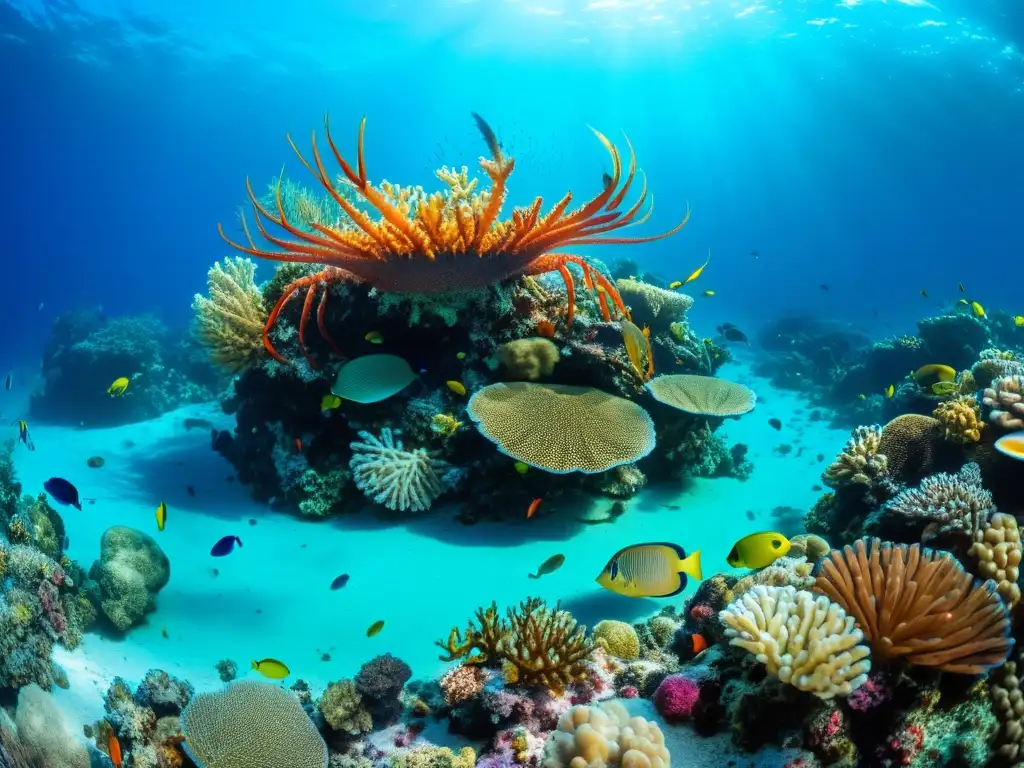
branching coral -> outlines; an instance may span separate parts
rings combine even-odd
[[[904,490],[884,506],[885,514],[900,516],[909,521],[922,519],[928,521],[927,536],[942,535],[965,535],[973,541],[995,509],[992,496],[982,485],[982,478],[977,464],[971,463],[964,466],[958,474],[940,473],[925,478],[917,488]]]
[[[840,605],[792,586],[771,587],[758,585],[726,607],[719,615],[730,643],[751,653],[782,681],[824,699],[848,695],[866,681],[870,669],[869,648],[862,644],[864,636]]]
[[[835,550],[820,563],[815,589],[843,607],[855,620],[871,647],[874,661],[883,663],[901,658],[912,664],[963,674],[979,674],[1004,662],[1012,646],[1009,611],[996,594],[994,581],[979,584],[948,554],[925,549],[918,545],[906,546],[861,539],[842,550]]]
[[[477,665],[495,665],[500,663],[500,642],[508,631],[508,627],[498,610],[496,602],[492,602],[490,606],[477,608],[475,613],[476,623],[469,621],[464,634],[457,627],[453,627],[446,641],[437,641],[434,643],[446,653],[438,658],[444,661],[462,660],[464,664]]]
[[[869,487],[888,474],[888,458],[879,451],[882,431],[878,425],[857,427],[842,451],[823,474],[823,482],[834,489],[852,485],[864,485]]]
[[[586,679],[589,673],[584,662],[593,651],[593,644],[587,637],[586,627],[579,625],[571,614],[558,608],[551,609],[540,598],[527,598],[518,607],[507,611],[509,631],[500,641],[500,651],[505,663],[506,678],[512,683],[528,686],[543,687],[559,693],[571,684]]]
[[[638,717],[630,717],[623,705],[613,701],[594,706],[574,706],[559,718],[557,728],[549,737],[544,748],[542,768],[669,768],[671,758],[662,733],[657,724]]]
[[[237,372],[258,364],[264,357],[264,343],[263,330],[268,314],[263,302],[263,297],[255,281],[255,266],[248,258],[228,258],[215,264],[208,272],[208,298],[196,293],[193,302],[193,308],[200,338],[208,347],[214,362],[232,372]]]
[[[981,578],[994,580],[997,584],[997,591],[1012,609],[1020,601],[1021,591],[1018,584],[1019,568],[1022,557],[1021,535],[1016,518],[1012,515],[1001,513],[994,513],[988,519],[974,534],[974,542],[967,554],[976,560],[977,573]]]
[[[390,428],[383,428],[379,438],[365,431],[359,433],[360,440],[349,445],[353,452],[349,465],[358,488],[373,501],[395,511],[426,511],[446,489],[445,479],[451,479],[452,467],[433,453],[423,448],[407,450],[400,439],[396,438]]]
[[[984,390],[983,397],[983,403],[989,412],[988,417],[991,423],[1005,431],[1010,432],[1024,429],[1024,376],[1017,375],[1004,378],[993,381],[992,386]]]
[[[960,444],[969,444],[978,442],[981,438],[981,431],[984,425],[981,418],[981,410],[975,398],[970,396],[963,396],[939,404],[932,414],[940,423],[943,436],[947,441]]]

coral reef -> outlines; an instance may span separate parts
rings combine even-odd
[[[457,475],[447,463],[424,448],[407,450],[400,439],[396,438],[390,428],[384,428],[378,438],[365,431],[359,433],[360,441],[351,444],[352,457],[349,463],[355,484],[371,500],[392,510],[420,512],[428,509],[436,498],[457,481]]]
[[[651,283],[629,278],[616,280],[616,286],[624,301],[628,306],[634,322],[641,326],[649,326],[652,330],[667,331],[672,323],[683,319],[684,315],[693,306],[693,299],[688,295],[672,290],[661,288]]]
[[[1003,431],[1011,432],[1024,429],[1024,376],[1018,375],[999,379],[992,382],[991,387],[985,389],[983,395],[983,403],[987,410],[989,421]]]
[[[1021,590],[1019,584],[1019,568],[1022,557],[1022,548],[1020,531],[1015,516],[997,512],[991,515],[974,534],[974,542],[966,554],[975,561],[975,572],[983,579],[996,581],[997,592],[1012,609],[1020,602]]]
[[[146,614],[155,610],[157,595],[170,579],[170,562],[155,540],[144,532],[128,527],[116,526],[106,530],[101,540],[100,558],[91,567],[90,576],[99,588],[98,607],[116,629],[123,632],[140,623]]]
[[[640,657],[640,642],[636,631],[632,626],[625,622],[610,620],[603,620],[593,627],[592,636],[596,645],[602,647],[615,657],[625,660],[634,660]]]
[[[876,425],[871,427],[857,427],[843,450],[826,470],[822,478],[824,483],[833,488],[856,484],[871,486],[879,479],[888,475],[888,457],[878,451],[882,435],[882,429]]]
[[[940,423],[943,436],[948,441],[961,444],[979,443],[984,425],[981,416],[981,410],[975,398],[970,396],[963,396],[939,404],[932,414]]]
[[[558,347],[548,339],[540,337],[513,340],[498,347],[497,358],[506,376],[511,380],[538,381],[550,377],[560,357]]]
[[[398,696],[412,675],[410,667],[400,660],[390,654],[384,654],[369,661],[361,667],[355,679],[355,685],[365,705],[372,715],[374,725],[379,728],[388,726],[394,723],[403,708]]]
[[[353,680],[340,680],[330,684],[317,703],[317,708],[325,723],[336,732],[350,736],[357,736],[371,731],[373,727],[372,715],[363,704],[361,695]]]
[[[263,344],[263,331],[268,315],[261,292],[255,281],[255,266],[249,259],[227,257],[222,264],[217,261],[208,272],[208,298],[196,293],[193,303],[198,336],[210,351],[213,362],[231,372],[236,373],[259,364],[266,355]]]
[[[746,386],[708,376],[678,374],[659,376],[645,385],[648,390],[655,399],[664,404],[692,415],[718,417],[740,416],[752,410],[756,403],[756,394]]]

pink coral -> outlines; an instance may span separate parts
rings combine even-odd
[[[866,682],[847,697],[847,702],[851,709],[861,712],[867,711],[891,699],[891,692],[884,680],[879,677],[871,676]]]
[[[621,688],[618,692],[618,697],[625,699],[633,699],[639,697],[639,692],[636,686],[626,685]]]
[[[676,721],[688,719],[692,716],[694,707],[699,699],[700,689],[697,682],[681,674],[667,676],[658,687],[654,695],[654,701],[657,711],[668,721]]]
[[[690,617],[699,624],[703,624],[717,614],[713,607],[706,603],[701,602],[692,606],[690,610]]]

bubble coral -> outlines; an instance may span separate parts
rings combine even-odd
[[[756,394],[749,388],[739,384],[710,376],[679,374],[658,376],[644,385],[655,399],[664,404],[693,415],[718,417],[739,416],[752,410],[756,403]]]
[[[1021,599],[1021,591],[1018,583],[1019,567],[1022,557],[1021,535],[1016,518],[1012,515],[997,512],[991,515],[983,526],[976,531],[974,536],[975,540],[967,554],[976,560],[976,571],[981,578],[994,580],[997,584],[997,592],[1013,609]]]
[[[926,549],[916,544],[908,546],[861,539],[832,553],[820,562],[814,589],[840,605],[852,616],[870,644],[875,662],[884,663],[903,658],[908,663],[963,674],[977,675],[1004,662],[1012,646],[1009,611],[995,592],[996,582],[975,583],[973,578],[950,554]]]
[[[978,442],[981,438],[981,431],[984,425],[981,419],[981,410],[974,397],[965,396],[940,403],[933,412],[932,416],[940,422],[943,438],[950,442],[960,444],[969,444]]]
[[[255,264],[249,259],[227,257],[222,264],[217,261],[208,272],[208,298],[196,293],[192,304],[199,336],[209,349],[213,362],[233,373],[258,365],[265,357],[262,332],[268,316],[261,292],[255,281]]]
[[[611,655],[624,660],[634,660],[640,657],[640,642],[636,631],[633,626],[625,622],[612,620],[605,620],[600,622],[593,627],[592,633],[595,644],[606,649]]]
[[[221,692],[198,694],[181,714],[182,731],[186,737],[185,748],[190,758],[201,768],[325,768],[328,763],[327,747],[313,723],[294,695],[273,685],[244,680],[231,683]]]
[[[876,450],[887,458],[888,475],[909,482],[929,474],[934,464],[934,456],[937,444],[941,441],[941,423],[933,417],[916,414],[904,414],[888,422],[883,429]]]
[[[558,347],[547,338],[538,337],[515,340],[501,345],[498,349],[497,357],[507,376],[512,380],[538,381],[551,376],[560,357]]]
[[[1024,429],[1024,376],[1010,376],[993,381],[992,386],[984,390],[982,402],[989,411],[988,417],[990,422],[1006,432],[1012,432]]]
[[[517,382],[492,384],[477,391],[469,401],[467,411],[481,433],[495,444],[502,453],[531,466],[556,474],[575,472],[592,474],[637,461],[650,453],[655,445],[655,432],[653,422],[645,410],[631,401],[591,388],[570,386]]]
[[[1021,664],[1021,649],[1000,668],[992,671],[989,677],[989,685],[992,708],[1000,726],[993,745],[995,753],[1001,763],[1018,766],[1024,753],[1024,695],[1018,669],[1024,670]]]
[[[654,695],[653,700],[658,713],[669,722],[676,722],[689,719],[700,696],[700,688],[696,681],[682,674],[675,674],[667,677],[660,683]]]
[[[612,701],[593,706],[574,706],[559,717],[557,728],[549,737],[545,745],[541,765],[545,768],[670,768],[670,756],[662,733],[657,724],[638,717],[631,717],[620,703]]]

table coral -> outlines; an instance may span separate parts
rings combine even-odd
[[[997,584],[997,591],[1006,601],[1011,609],[1017,605],[1021,597],[1021,590],[1018,583],[1020,562],[1022,558],[1021,536],[1016,518],[1012,515],[996,512],[974,534],[975,540],[967,554],[975,560],[977,573],[981,578],[994,580]]]
[[[613,701],[594,706],[574,706],[559,718],[557,729],[550,735],[545,745],[542,768],[669,768],[671,758],[662,733],[657,724],[638,717],[631,717],[621,704]]]
[[[824,483],[834,489],[857,484],[870,486],[888,474],[888,457],[880,451],[882,431],[878,425],[857,427],[841,452],[826,470],[822,478]]]
[[[626,660],[633,660],[639,658],[640,652],[640,642],[635,630],[629,623],[611,620],[604,620],[594,626],[592,632],[593,639],[597,645],[605,648],[609,653],[618,658]]]
[[[739,416],[749,412],[755,407],[757,398],[754,392],[746,386],[711,376],[680,374],[658,376],[644,385],[654,398],[663,404],[692,415],[718,417]]]

